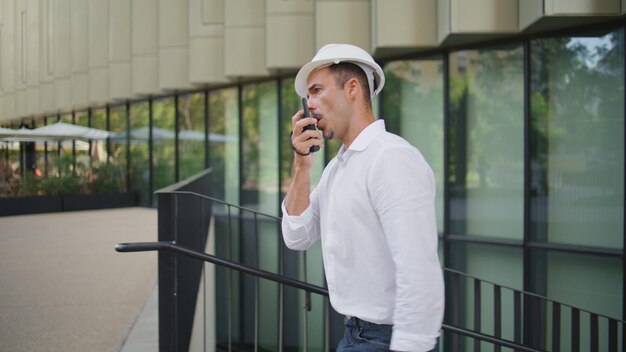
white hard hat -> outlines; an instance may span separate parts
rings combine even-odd
[[[356,46],[348,44],[327,44],[320,49],[310,62],[304,65],[299,71],[296,76],[294,85],[297,93],[300,97],[307,97],[307,81],[310,74],[317,69],[342,62],[348,62],[353,63],[361,67],[367,76],[370,89],[370,95],[372,99],[381,91],[384,85],[385,81],[384,73],[382,69],[374,60],[371,55],[364,50]]]

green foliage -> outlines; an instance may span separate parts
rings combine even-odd
[[[116,192],[120,191],[120,181],[122,177],[122,173],[119,167],[112,163],[102,163],[92,169],[93,179],[91,183],[91,188],[92,192],[97,193],[107,193]]]
[[[84,183],[78,175],[74,173],[68,173],[56,177],[52,177],[46,178],[41,180],[41,186],[40,188],[43,193],[47,195],[65,195],[78,194],[84,192]]]
[[[35,175],[31,173],[27,173],[24,177],[20,179],[18,193],[20,195],[34,195],[38,193],[41,189],[41,184],[40,179],[35,176]]]

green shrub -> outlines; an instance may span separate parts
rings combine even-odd
[[[56,177],[51,177],[41,180],[41,189],[45,194],[50,195],[65,195],[78,194],[84,191],[83,183],[81,179],[77,174],[73,173],[69,173]]]
[[[120,170],[118,166],[112,163],[104,163],[99,165],[92,168],[92,173],[93,179],[91,183],[91,188],[92,192],[97,193],[107,193],[116,192],[120,191],[120,180],[122,175]]]

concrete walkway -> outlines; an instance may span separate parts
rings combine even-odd
[[[141,311],[154,305],[148,299],[156,285],[156,253],[117,253],[114,249],[115,244],[120,242],[155,241],[157,237],[157,213],[155,209],[139,208],[119,209],[5,217],[0,217],[0,351],[120,351]],[[156,341],[156,335],[148,333],[142,341]]]

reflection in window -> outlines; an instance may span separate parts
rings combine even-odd
[[[215,138],[214,141],[212,137],[209,141],[209,165],[212,169],[213,181],[211,188],[212,196],[226,201],[232,204],[239,204],[239,190],[240,186],[239,179],[239,113],[236,88],[231,88],[210,92],[209,99],[209,134]]]
[[[182,180],[195,174],[204,169],[205,163],[205,126],[204,122],[205,100],[205,94],[202,92],[180,96],[178,102],[178,119],[179,163],[179,179]]]
[[[275,81],[243,87],[243,110],[242,171],[243,180],[242,187],[242,205],[253,208],[265,213],[278,215],[278,127],[277,90]]]
[[[47,166],[48,164],[46,176],[49,177],[60,177],[60,171],[59,167],[60,161],[60,153],[59,142],[50,141],[46,143]],[[50,125],[55,123],[59,120],[56,116],[45,118],[45,125]],[[18,166],[19,164],[19,149],[17,154]]]
[[[150,191],[149,144],[148,136],[149,124],[149,104],[146,100],[145,102],[135,103],[131,105],[130,110],[130,167],[131,189],[137,192],[138,201],[139,205],[150,206]]]
[[[530,103],[531,117],[530,128],[531,188],[531,236],[534,241],[615,248],[623,248],[624,102],[624,63],[623,30],[613,32],[592,34],[588,36],[539,39],[531,41]],[[559,301],[616,318],[621,318],[623,265],[621,260],[588,255],[579,255],[536,250],[531,261],[535,275],[531,290]],[[569,331],[562,329],[561,344],[565,350],[570,346]],[[571,323],[570,314],[564,311],[561,315],[561,327]],[[589,336],[581,335],[581,346],[588,346]],[[605,327],[601,326],[600,336],[606,336]],[[589,328],[582,325],[580,331],[585,334]]]
[[[84,141],[78,142],[77,140],[76,145],[76,160],[75,160],[78,170],[85,170],[85,172],[90,169],[91,161],[90,155],[91,145],[89,141]],[[89,119],[87,111],[82,111],[74,113],[74,124],[85,127],[89,127]]]
[[[165,98],[153,102],[152,152],[153,180],[153,191],[163,188],[175,182],[175,122],[174,98]],[[156,205],[156,196],[153,201]]]
[[[213,137],[209,139],[209,165],[212,169],[211,176],[211,196],[225,201],[232,204],[239,204],[239,165],[240,161],[239,148],[239,115],[238,92],[237,87],[212,91],[209,95],[209,134]],[[241,341],[242,336],[240,320],[241,305],[240,300],[240,274],[232,270],[216,267],[215,271],[216,293],[216,321],[226,322],[216,325],[216,337],[218,344],[225,345],[229,344],[238,345]],[[239,221],[229,221],[229,215],[236,218],[238,209],[231,209],[225,214],[226,209],[214,206],[216,234],[233,234],[229,236],[215,236],[215,251],[218,256],[235,261],[239,261],[240,238],[238,229]]]
[[[623,30],[581,37],[563,37],[535,40],[531,41],[531,177],[533,238],[538,241],[618,248],[623,247],[624,143],[624,61]]]
[[[388,131],[399,134],[419,149],[433,170],[435,176],[437,191],[436,197],[438,226],[440,233],[443,229],[443,190],[444,170],[443,166],[444,158],[443,119],[443,76],[440,70],[442,59],[425,59],[427,60],[399,61],[392,62],[385,66],[386,81],[382,96],[383,104],[383,110],[381,118],[385,120],[385,124]]]
[[[531,255],[532,271],[534,275],[534,285],[545,287],[541,294],[553,300],[604,316],[610,317],[618,320],[622,318],[622,261],[618,258],[576,254],[562,252],[541,250],[534,250]],[[572,350],[572,310],[563,305],[560,310],[560,342],[561,350],[567,351]],[[581,310],[579,318],[580,329],[577,338],[581,346],[590,346],[590,314]],[[545,346],[551,346],[555,331],[552,331],[553,309],[545,311],[545,333]],[[604,318],[600,318],[598,326],[598,336],[609,336],[608,327]],[[599,351],[608,351],[608,338],[599,338]]]
[[[487,281],[496,283],[505,287],[519,290],[523,289],[523,254],[520,248],[507,247],[458,242],[451,242],[451,259],[450,268]],[[472,328],[474,324],[474,279],[462,278],[447,288],[452,298],[460,294],[460,300],[463,311],[459,316],[454,317],[449,313],[447,319],[454,320],[460,318],[461,320],[453,323]],[[513,341],[515,336],[514,315],[514,296],[511,289],[501,289],[501,337]],[[481,284],[480,315],[481,319],[480,332],[494,334],[494,291],[491,285]],[[467,344],[465,350],[472,350],[473,340],[463,339]],[[483,350],[490,351],[493,345],[486,343],[481,343]],[[460,284],[459,288],[455,287],[456,284]],[[465,262],[463,258],[469,259]]]
[[[322,350],[324,333],[323,328],[325,304],[324,299],[318,295],[312,295],[311,311],[297,310],[284,311],[285,341],[285,348],[304,350],[306,340],[308,350]],[[294,78],[281,81],[282,116],[283,116],[280,135],[281,140],[280,163],[281,193],[281,202],[288,190],[291,180],[294,153],[290,145],[289,134],[292,128],[292,116],[302,109],[301,99],[297,95],[294,88]],[[283,274],[293,278],[309,282],[323,287],[325,281],[321,259],[321,245],[317,243],[304,254],[297,251],[284,251],[283,266]],[[323,148],[314,158],[314,164],[311,172],[312,188],[318,183],[324,166]],[[305,294],[300,290],[285,287],[283,295],[286,301],[296,302],[297,306],[301,307],[305,305]],[[306,324],[303,323],[306,318]]]
[[[450,55],[450,106],[449,141],[450,159],[448,184],[450,195],[450,228],[451,233],[515,239],[523,239],[523,67],[521,46],[485,50],[457,52]]]
[[[90,154],[91,168],[98,167],[102,163],[106,163],[108,158],[107,151],[107,142],[104,140],[100,141],[92,140],[90,143]],[[107,130],[107,115],[105,109],[93,109],[91,112],[90,127],[103,130]]]
[[[109,116],[110,124],[109,122],[110,130],[115,134],[110,138],[109,145],[110,152],[108,165],[97,171],[101,174],[95,176],[103,181],[99,183],[105,192],[110,192],[123,190],[127,189],[125,176],[128,164],[127,157],[128,144],[126,139],[127,119],[127,111],[125,105],[110,108]],[[108,182],[104,182],[104,178],[109,178]]]
[[[242,205],[272,215],[277,215],[279,202],[278,181],[278,126],[277,85],[275,81],[246,86],[242,90],[243,97],[242,146],[242,174],[241,199]],[[248,263],[267,271],[278,273],[278,263],[280,243],[278,223],[274,221],[264,221],[260,219],[255,228],[252,223],[244,228],[244,247],[257,249],[257,264],[244,258]],[[258,313],[264,322],[259,328],[259,345],[264,350],[278,350],[278,284],[266,280],[258,281],[258,301],[263,303],[258,308]],[[244,291],[252,293],[257,282],[244,281]],[[250,303],[254,303],[254,297],[250,296]]]

